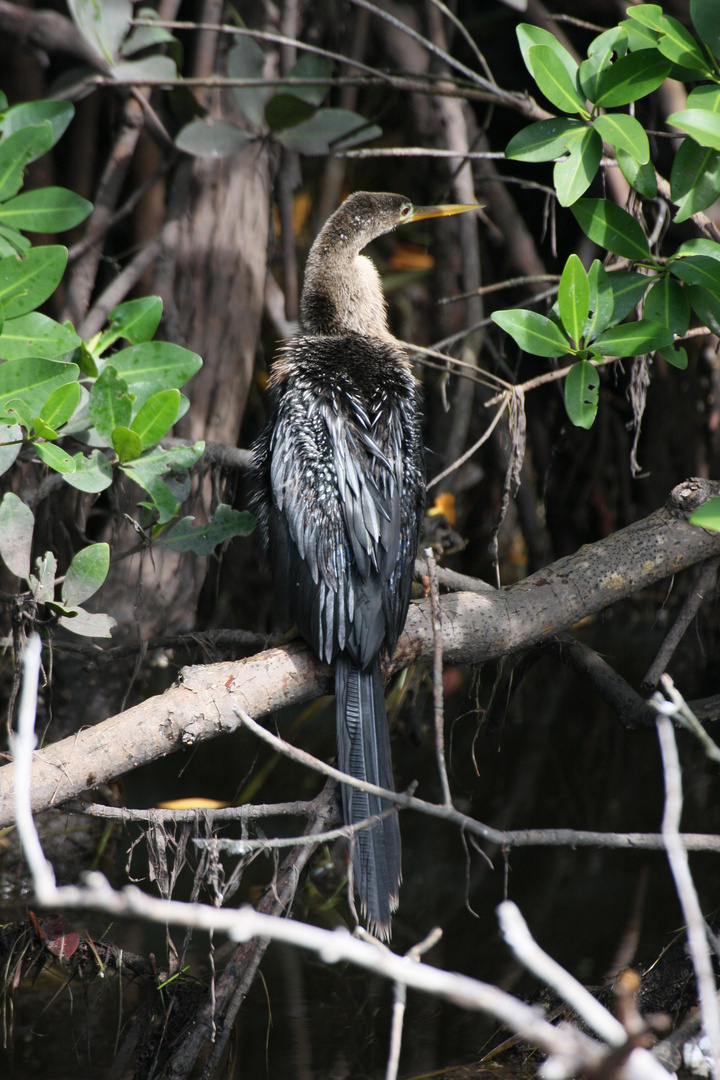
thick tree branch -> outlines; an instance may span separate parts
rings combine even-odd
[[[442,596],[442,644],[445,663],[479,663],[511,653],[566,630],[582,619],[697,563],[720,554],[720,535],[689,525],[687,515],[701,503],[720,493],[720,484],[694,478],[675,487],[667,504],[646,518],[547,567],[513,587],[486,594],[460,592]],[[331,668],[318,663],[305,645],[293,644],[265,651],[246,660],[185,668],[181,682],[162,694],[35,753],[33,769],[33,810],[39,811],[177,749],[237,729],[236,705],[254,717],[328,693],[332,688]],[[405,630],[389,668],[394,670],[432,659],[434,645],[429,600],[412,603]],[[14,766],[0,768],[0,828],[13,820]]]

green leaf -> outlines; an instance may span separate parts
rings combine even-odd
[[[52,552],[47,551],[43,557],[38,557],[35,561],[36,574],[30,574],[28,580],[33,597],[37,603],[45,603],[54,599],[55,578],[57,567],[56,559]]]
[[[682,243],[677,249],[671,260],[689,255],[706,255],[720,260],[720,243],[705,238],[696,237]]]
[[[141,408],[130,426],[132,431],[138,435],[141,443],[141,449],[145,450],[157,444],[167,433],[177,420],[180,403],[180,392],[176,388],[161,391],[149,398]]]
[[[34,432],[37,437],[53,441],[59,438],[58,432],[39,417],[34,417],[32,424]]]
[[[716,58],[720,57],[720,8],[715,0],[690,0],[690,14],[694,27],[702,41]]]
[[[720,531],[720,497],[716,497],[705,503],[692,512],[688,519],[691,524],[713,531]]]
[[[619,323],[637,306],[644,296],[651,282],[650,278],[632,271],[625,270],[609,271],[608,276],[613,294],[613,319],[615,323]]]
[[[169,56],[157,53],[135,60],[123,60],[112,64],[111,75],[119,84],[136,82],[144,78],[151,79],[175,79],[178,73],[174,60]]]
[[[22,185],[24,169],[26,165],[48,151],[52,144],[52,126],[48,120],[39,125],[21,129],[0,142],[0,201],[4,201],[15,195]]]
[[[565,68],[572,82],[577,78],[578,70],[578,64],[571,55],[560,43],[554,34],[535,25],[522,23],[517,26],[516,32],[520,49],[526,66],[531,75],[534,74],[530,61],[529,54],[531,48],[538,45],[543,45],[550,49]]]
[[[33,427],[33,411],[22,398],[13,398],[5,402],[5,412],[10,419],[18,421],[27,432],[31,431]]]
[[[678,336],[683,336],[689,328],[690,316],[690,303],[686,292],[680,284],[668,275],[663,275],[650,289],[645,300],[644,313],[645,318],[665,326]]]
[[[6,318],[11,319],[31,312],[52,295],[60,281],[67,265],[67,248],[57,245],[49,245],[30,249],[23,260],[13,256],[0,259],[0,302],[3,306]]]
[[[110,560],[110,551],[108,543],[95,543],[78,551],[73,558],[67,570],[61,592],[62,600],[66,606],[73,607],[83,602],[96,593],[103,584],[107,576]]]
[[[312,118],[284,131],[278,135],[279,141],[287,148],[309,156],[322,156],[333,150],[347,149],[360,143],[374,140],[382,135],[382,128],[370,123],[358,114],[344,109],[320,108]]]
[[[271,131],[277,132],[296,125],[307,120],[315,114],[315,107],[293,94],[287,93],[276,93],[268,102],[265,108],[265,120]]]
[[[621,172],[632,188],[647,198],[657,198],[657,179],[652,163],[641,164],[624,150],[617,148],[616,153],[616,159]]]
[[[83,341],[80,346],[73,354],[73,360],[77,362],[83,373],[91,378],[97,378],[98,374],[98,369],[95,358],[85,342]]]
[[[113,309],[107,317],[111,328],[101,336],[101,344],[98,351],[101,352],[120,337],[124,338],[132,344],[139,344],[153,339],[161,318],[163,307],[162,299],[157,296],[150,296],[124,302]]]
[[[56,429],[66,423],[74,413],[81,400],[81,392],[79,383],[71,382],[58,387],[51,393],[40,411],[39,416],[45,423]]]
[[[664,17],[661,5],[653,4],[639,4],[631,7],[627,12],[628,16],[636,20],[645,26],[658,32],[662,32],[663,21]]]
[[[614,299],[610,276],[598,259],[592,262],[588,275],[589,295],[589,309],[592,314],[583,334],[590,340],[606,329],[612,320],[614,309]]]
[[[203,362],[198,355],[172,343],[160,341],[151,341],[138,344],[117,352],[110,358],[112,365],[120,376],[127,380],[128,385],[136,396],[136,408],[140,407],[154,394],[161,389],[181,388],[200,368]]]
[[[31,242],[15,229],[11,227],[0,224],[0,256],[5,257],[14,255],[18,255],[22,257],[31,249]]]
[[[572,351],[571,343],[566,339],[555,323],[541,314],[527,310],[511,310],[494,311],[491,317],[494,322],[509,334],[523,350],[533,355],[547,357],[560,357]]]
[[[685,370],[688,366],[688,355],[686,350],[682,347],[671,345],[658,350],[658,353],[670,364],[680,370]]]
[[[8,471],[14,463],[17,458],[21,448],[21,441],[23,437],[22,430],[19,425],[14,424],[10,426],[0,426],[0,476]]]
[[[569,418],[574,425],[586,429],[591,427],[597,414],[599,395],[599,376],[596,367],[587,360],[581,360],[572,366],[565,380],[564,397],[566,410]]]
[[[101,450],[95,448],[88,457],[81,452],[77,453],[72,457],[75,463],[75,472],[66,477],[66,482],[75,488],[87,493],[98,493],[111,485],[113,477],[113,472],[111,464]]]
[[[28,580],[30,575],[30,564],[34,519],[32,511],[18,496],[11,492],[6,492],[0,504],[0,556],[10,572],[21,580]]]
[[[619,24],[626,32],[628,39],[628,51],[633,52],[642,51],[647,49],[656,48],[659,34],[655,31],[645,27],[635,20],[629,19],[622,20]]]
[[[92,637],[111,638],[111,629],[117,625],[116,620],[110,615],[103,613],[89,613],[80,607],[73,617],[62,616],[59,620],[59,625],[71,632],[83,636]]]
[[[674,260],[669,264],[670,272],[683,281],[691,285],[700,285],[716,294],[720,294],[720,260],[706,255],[689,255],[683,258]]]
[[[593,241],[610,252],[632,260],[647,260],[650,254],[648,242],[637,220],[610,200],[588,198],[579,200],[570,208],[583,231]]]
[[[132,0],[68,0],[68,7],[74,22],[84,38],[107,63],[111,64],[130,28],[132,17]]]
[[[287,79],[314,79],[329,80],[332,74],[333,63],[331,59],[311,53],[304,53],[287,73]],[[289,86],[287,92],[316,108],[321,105],[328,92],[328,84],[301,86]]]
[[[531,162],[536,162],[553,160],[565,153],[568,136],[583,130],[587,130],[587,126],[583,121],[567,117],[561,117],[534,123],[524,128],[511,139],[506,148],[505,155],[507,159]]]
[[[670,16],[663,16],[661,23],[661,34],[658,40],[657,47],[660,52],[674,63],[701,72],[706,75],[713,73],[708,60],[699,43],[687,29],[677,20]],[[628,10],[629,16],[632,11]]]
[[[200,442],[191,447],[186,447],[169,450],[156,449],[146,452],[138,459],[126,465],[121,466],[122,471],[147,491],[151,496],[159,512],[159,523],[164,524],[173,518],[179,508],[179,504],[171,486],[174,476],[179,476],[183,480],[187,470],[198,461],[204,451],[204,443]]]
[[[132,409],[132,400],[126,380],[118,376],[115,366],[108,365],[95,382],[90,393],[89,406],[89,414],[96,429],[105,439],[110,439],[115,428],[129,425]]]
[[[151,48],[159,44],[179,44],[177,39],[164,26],[134,26],[128,37],[123,43],[119,54],[124,57],[131,56],[145,49]],[[157,17],[157,12],[145,7],[139,14],[144,18]]]
[[[597,117],[594,121],[594,128],[603,139],[615,148],[623,149],[642,165],[650,161],[650,150],[648,137],[644,129],[637,119],[627,114],[619,113],[607,113]]]
[[[668,59],[660,55],[656,49],[644,49],[637,52],[633,52],[617,60],[612,66],[601,73],[598,79],[599,90],[594,102],[601,107],[612,108],[623,106],[635,101],[653,92],[664,82],[672,66]]]
[[[693,138],[699,145],[716,149],[720,149],[720,114],[704,109],[692,108],[679,111],[668,116],[667,123],[671,126],[679,128]]]
[[[120,462],[124,464],[140,457],[143,449],[139,435],[127,427],[123,426],[118,426],[113,430],[111,438],[113,446]]]
[[[581,341],[589,314],[590,296],[590,286],[587,274],[577,254],[571,254],[568,258],[560,280],[558,292],[558,302],[560,317],[564,328],[576,345]]]
[[[199,555],[211,555],[218,545],[236,536],[247,536],[254,530],[256,522],[253,515],[246,511],[240,512],[224,504],[218,504],[213,521],[201,526],[194,526],[194,519],[188,516],[183,518],[161,535],[160,541],[173,549],[180,552],[191,551]]]
[[[560,205],[569,206],[577,200],[587,189],[597,173],[602,155],[602,141],[593,128],[585,127],[583,131],[567,138],[568,156],[556,162],[553,173],[555,189]]]
[[[39,414],[49,395],[58,386],[77,381],[80,369],[74,364],[66,364],[44,359],[26,358],[10,361],[0,364],[0,412],[4,411],[7,401],[19,397],[34,416]]]
[[[51,442],[35,442],[34,448],[39,458],[49,467],[55,471],[62,474],[72,474],[75,470],[75,463],[73,457],[60,447]]]
[[[528,52],[528,57],[532,74],[540,90],[551,103],[565,112],[586,115],[586,102],[578,87],[578,72],[571,76],[566,66],[558,56],[556,49],[548,45],[533,45]]]
[[[32,312],[26,315],[7,320],[0,336],[0,357],[7,360],[30,357],[58,358],[79,346],[81,340],[73,331],[38,312]]]
[[[50,146],[55,145],[67,128],[75,112],[73,104],[66,101],[40,100],[38,101],[20,103],[8,109],[0,120],[0,133],[4,136],[9,136],[24,128],[41,124],[46,120],[50,121],[52,128],[52,142]]]
[[[74,227],[84,221],[92,211],[92,203],[67,189],[56,187],[44,187],[21,193],[0,206],[0,221],[5,222],[15,228],[44,233],[61,232]]]
[[[673,340],[673,332],[666,327],[646,319],[610,328],[597,337],[593,344],[593,350],[604,356],[629,357],[651,352],[671,344]]]
[[[224,158],[232,155],[245,146],[252,138],[250,133],[227,121],[219,120],[209,124],[202,120],[195,120],[184,126],[175,138],[175,144],[181,150],[191,155],[206,158]]]
[[[717,295],[698,285],[690,285],[687,290],[692,308],[702,323],[710,329],[716,336],[720,336],[720,299]]]
[[[265,61],[265,54],[257,42],[246,36],[240,36],[228,53],[227,63],[228,77],[236,79],[258,79],[262,77]],[[274,92],[271,87],[234,87],[233,95],[242,113],[255,127],[262,128],[264,124],[264,107],[268,99]]]

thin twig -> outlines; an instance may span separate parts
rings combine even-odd
[[[385,1080],[397,1080],[402,1039],[402,1035],[407,998],[407,988],[404,983],[396,981],[393,988],[393,1008],[388,1059]],[[405,954],[406,958],[418,964],[423,955],[432,949],[442,937],[442,931],[441,927],[435,927],[423,940],[415,945]]]
[[[672,656],[708,593],[714,587],[720,562],[720,558],[715,556],[700,567],[695,581],[688,594],[678,615],[641,683],[641,689],[646,693],[652,692],[657,686],[661,676],[666,670]]]
[[[481,437],[466,451],[447,468],[437,475],[427,484],[427,490],[429,490],[443,480],[449,475],[464,464],[490,437],[493,431],[499,422],[502,416],[508,407],[510,398],[507,392],[503,396],[503,400],[491,422]]]
[[[443,668],[441,616],[436,564],[432,550],[429,546],[424,552],[427,562],[427,566],[433,635],[433,693],[436,754],[443,797],[443,806],[452,807],[452,800],[446,765],[444,733],[444,721]]]
[[[232,855],[244,855],[252,851],[259,851],[289,847],[300,847],[306,845],[325,844],[340,839],[350,839],[359,832],[373,827],[385,818],[397,812],[394,807],[377,814],[367,817],[358,822],[322,832],[298,836],[255,839],[211,838],[194,837],[196,847],[207,848]]]

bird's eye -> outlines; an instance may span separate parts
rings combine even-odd
[[[404,218],[408,216],[411,210],[411,204],[406,204],[402,206],[400,213],[401,217]]]

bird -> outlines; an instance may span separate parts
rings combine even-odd
[[[371,241],[405,223],[480,209],[477,204],[444,204],[419,208],[401,194],[355,192],[328,218],[311,247],[305,268],[298,332],[282,348],[270,371],[268,420],[253,446],[251,506],[273,577],[278,614],[295,625],[321,661],[335,664],[337,748],[339,769],[357,780],[394,791],[389,735],[380,659],[392,656],[406,618],[425,502],[425,473],[420,391],[404,345],[391,334],[380,275],[371,259],[360,253]],[[374,826],[358,830],[351,839],[352,875],[369,932],[388,940],[401,882],[401,848],[398,815],[388,800],[342,783],[343,818],[348,826],[382,814]]]

